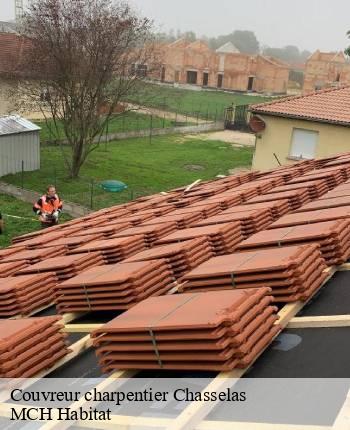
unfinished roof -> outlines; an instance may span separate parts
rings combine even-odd
[[[236,46],[231,42],[227,42],[216,50],[216,53],[222,54],[231,53],[240,53],[240,52]]]
[[[14,134],[30,132],[42,130],[37,125],[21,117],[16,115],[0,117],[0,136]]]
[[[345,63],[345,57],[344,53],[340,51],[338,52],[322,52],[318,50],[310,56],[308,60],[309,61],[319,61],[334,62],[338,62]]]
[[[280,99],[269,103],[255,105],[250,108],[252,112],[257,113],[288,118],[293,118],[325,123],[340,124],[338,125],[350,126],[350,87],[341,87],[343,88],[329,89],[316,92],[306,95]]]

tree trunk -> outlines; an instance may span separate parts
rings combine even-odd
[[[70,171],[70,175],[71,179],[76,179],[79,175],[80,169],[83,163],[82,162],[84,143],[85,142],[81,141],[75,144],[74,147],[72,159],[72,163]]]

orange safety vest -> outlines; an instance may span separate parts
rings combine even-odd
[[[42,210],[43,212],[52,213],[60,208],[60,207],[62,203],[59,198],[57,194],[55,196],[55,200],[47,200],[47,196],[45,195],[44,194],[41,198],[42,204],[41,208],[36,202],[35,207],[38,209]]]

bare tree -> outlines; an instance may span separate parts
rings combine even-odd
[[[131,92],[137,82],[145,78],[152,67],[158,67],[154,52],[151,36],[151,22],[146,18],[139,17],[127,4],[110,0],[33,0],[23,20],[21,33],[31,41],[16,72],[22,75],[16,96],[17,104],[22,110],[41,111],[52,134],[57,140],[62,129],[69,143],[69,150],[61,143],[62,153],[71,178],[77,177],[82,166],[91,152],[97,148],[106,125],[122,100]]]

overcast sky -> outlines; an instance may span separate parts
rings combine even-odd
[[[237,29],[251,30],[255,32],[261,44],[276,47],[281,47],[287,45],[297,45],[300,49],[342,50],[347,44],[346,33],[350,28],[350,0],[344,0],[204,0],[130,0],[144,15],[154,19],[156,26],[166,31],[170,29],[185,31],[192,30],[196,32],[198,36],[204,35],[215,36],[229,33]],[[0,0],[0,20],[14,19],[14,0]]]

